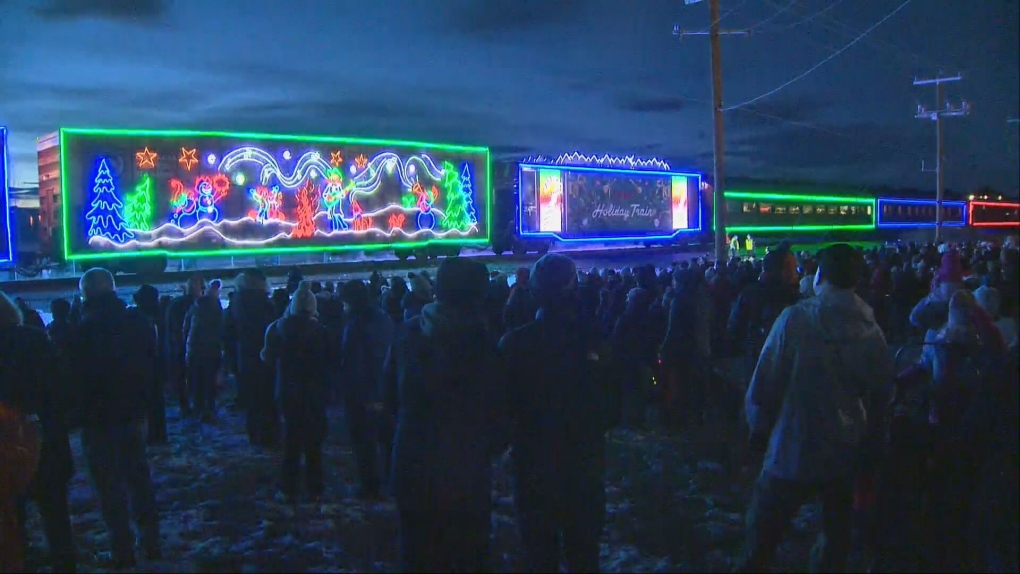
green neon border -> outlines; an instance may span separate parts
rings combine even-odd
[[[773,231],[778,232],[801,231],[828,231],[832,230],[857,231],[875,230],[877,220],[877,199],[858,196],[833,196],[796,194],[776,192],[744,192],[740,191],[732,192],[727,191],[724,195],[725,198],[785,201],[791,201],[815,203],[827,203],[836,202],[872,205],[871,224],[826,225],[778,226],[726,226],[726,232],[764,232]]]
[[[96,128],[59,128],[60,157],[62,238],[64,259],[68,261],[99,260],[145,257],[160,255],[181,258],[193,258],[224,257],[240,255],[257,255],[384,250],[382,249],[424,247],[431,244],[462,245],[486,245],[490,242],[493,193],[491,152],[488,147],[440,144],[412,141],[347,137],[290,135],[237,132],[182,130],[107,129]],[[485,153],[486,188],[484,195],[485,207],[485,236],[480,238],[458,239],[434,239],[423,241],[388,243],[369,243],[352,245],[284,247],[267,247],[186,251],[159,249],[125,252],[110,251],[78,253],[71,253],[68,222],[69,218],[66,169],[65,138],[67,134],[127,137],[210,137],[278,141],[298,141],[308,143],[328,143],[348,145],[417,147],[429,150],[476,154]]]

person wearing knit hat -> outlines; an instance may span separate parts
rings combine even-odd
[[[529,571],[556,572],[562,560],[570,572],[599,572],[600,539],[605,515],[605,433],[620,420],[619,400],[621,388],[599,330],[585,323],[586,317],[578,313],[579,301],[575,262],[560,254],[545,254],[533,266],[528,286],[539,308],[534,321],[505,335],[500,344],[506,370],[511,427],[511,450],[516,482],[520,487],[514,499]]]
[[[949,301],[956,292],[964,288],[962,267],[959,252],[954,250],[943,252],[940,266],[932,280],[930,294],[920,301],[911,312],[909,320],[914,326],[926,330],[937,330],[947,321]]]
[[[359,497],[368,500],[378,499],[381,495],[381,481],[378,471],[378,454],[380,443],[379,413],[382,400],[380,393],[379,382],[383,372],[386,356],[394,337],[395,326],[391,316],[373,303],[368,287],[363,281],[355,279],[345,283],[340,294],[348,317],[342,335],[340,355],[341,365],[339,376],[349,435],[352,441],[359,474]]]
[[[489,330],[484,299],[489,286],[487,266],[469,258],[445,258],[436,272],[435,301],[424,306],[421,315],[405,322],[403,330],[393,343],[382,380],[386,402],[381,412],[394,419],[391,477],[400,521],[400,570],[408,572],[481,572],[489,569],[489,536],[491,529],[491,472],[493,455],[505,449],[505,401],[502,362],[496,351],[496,335]]]
[[[323,444],[326,434],[329,372],[332,364],[332,338],[328,329],[317,320],[317,298],[309,281],[303,280],[298,285],[284,316],[271,324],[266,330],[263,349],[260,354],[263,361],[275,373],[277,394],[284,421],[284,451],[280,477],[278,498],[287,503],[295,503],[298,493],[302,457],[305,463],[305,481],[308,494],[314,502],[323,495],[325,487],[322,459]]]

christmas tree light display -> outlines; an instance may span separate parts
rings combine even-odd
[[[152,180],[148,174],[143,174],[134,192],[126,197],[124,208],[124,216],[125,224],[129,229],[147,231],[151,229],[153,213],[152,196]]]
[[[125,228],[125,222],[121,212],[123,204],[116,194],[114,182],[105,158],[101,162],[94,180],[92,208],[85,214],[90,223],[88,237],[103,237],[115,243],[123,243],[134,235]]]

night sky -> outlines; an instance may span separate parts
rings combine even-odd
[[[680,42],[672,35],[673,23],[690,31],[708,26],[707,2],[686,7],[681,0],[244,0],[0,0],[0,123],[11,126],[15,184],[36,180],[35,138],[60,126],[182,128],[346,135],[489,145],[500,157],[573,151],[667,157],[676,167],[711,171],[711,124],[708,37],[691,37]],[[934,159],[935,123],[913,118],[917,104],[933,105],[934,88],[911,86],[914,77],[963,71],[966,80],[947,87],[947,97],[972,103],[971,116],[946,120],[947,186],[963,191],[985,184],[1014,195],[1018,187],[1018,127],[1005,121],[1019,114],[1018,0],[914,0],[866,37],[801,80],[726,117],[729,175],[933,189],[935,175],[920,172],[922,158]],[[753,27],[752,36],[723,38],[725,106],[738,104],[776,88],[829,56],[901,5],[903,0],[723,0],[724,28]]]

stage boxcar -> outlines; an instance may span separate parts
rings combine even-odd
[[[877,201],[877,227],[882,228],[935,228],[937,216],[937,200],[904,199],[879,197]],[[967,219],[967,205],[965,201],[943,201],[942,210],[942,222],[944,227],[961,227],[966,225]]]
[[[700,197],[701,174],[675,171],[662,160],[641,160],[633,158],[589,157],[578,154],[567,154],[550,161],[542,158],[530,159],[519,164],[517,188],[518,204],[518,232],[521,238],[542,237],[567,242],[608,242],[613,241],[668,242],[680,235],[700,231],[702,227]]]
[[[487,244],[489,239],[490,168],[488,148],[335,137],[184,131],[61,129],[60,144],[63,249],[66,260],[100,260],[157,255],[193,258],[197,257],[421,247],[434,244]]]

